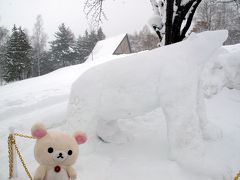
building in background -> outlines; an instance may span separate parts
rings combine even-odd
[[[105,40],[98,41],[93,50],[86,61],[87,62],[98,60],[106,60],[111,57],[115,55],[128,54],[132,53],[131,52],[131,49],[128,36],[127,34],[123,34],[109,38],[103,39]]]

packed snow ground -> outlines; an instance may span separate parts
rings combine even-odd
[[[240,145],[239,141],[240,137],[240,91],[235,89],[231,90],[224,88],[209,99],[206,99],[207,111],[208,119],[222,131],[222,138],[216,141],[212,141],[206,142],[208,148],[206,154],[212,158],[214,167],[208,170],[209,174],[203,174],[188,170],[174,161],[168,160],[168,144],[166,134],[166,121],[160,108],[144,115],[129,119],[124,119],[120,121],[121,128],[132,138],[128,143],[119,145],[113,144],[105,144],[101,142],[95,144],[94,149],[89,148],[91,141],[84,145],[80,146],[80,153],[78,161],[75,166],[78,172],[78,179],[85,180],[131,180],[135,179],[142,180],[157,180],[162,179],[169,180],[173,179],[186,180],[216,180],[223,179],[223,175],[228,179],[232,179],[240,168]],[[66,110],[70,91],[72,83],[84,72],[97,64],[91,63],[87,63],[61,69],[44,76],[10,84],[6,86],[0,87],[0,137],[1,141],[0,148],[0,179],[6,180],[8,176],[7,138],[9,126],[14,126],[17,133],[30,134],[30,127],[37,121],[43,121],[49,129],[64,129]],[[33,153],[34,140],[17,138],[18,145],[25,158],[32,175],[37,166]],[[19,175],[18,180],[27,179],[23,169],[18,161]],[[214,179],[211,175],[211,171],[216,169],[216,167],[220,169],[219,179]],[[239,63],[239,56],[235,54],[232,57]],[[240,51],[239,46],[234,46],[236,51]],[[213,76],[205,77],[210,82]],[[213,81],[212,85],[218,84],[219,81]],[[229,53],[235,53],[232,47]],[[73,132],[66,132],[71,134]],[[222,64],[226,67],[226,64]]]

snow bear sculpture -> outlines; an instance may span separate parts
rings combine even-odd
[[[93,136],[98,135],[104,142],[114,142],[122,140],[121,130],[118,125],[118,119],[130,118],[144,114],[160,107],[163,109],[167,123],[167,129],[169,145],[173,158],[181,151],[176,149],[188,149],[201,148],[203,143],[202,141],[207,124],[203,99],[201,89],[200,74],[205,63],[210,57],[222,44],[227,37],[227,31],[217,31],[213,32],[206,32],[191,35],[187,40],[171,45],[162,47],[149,51],[135,54],[122,58],[116,59],[94,67],[82,74],[72,87],[68,108],[67,120],[70,126],[75,127],[79,126],[82,127]]]
[[[86,135],[81,132],[77,132],[72,136],[67,135],[60,132],[48,132],[42,124],[38,123],[32,127],[32,136],[37,139],[34,150],[35,158],[40,165],[37,169],[34,176],[34,180],[72,180],[77,178],[76,172],[72,166],[75,162],[77,160],[79,148],[78,150],[78,144],[83,144],[86,140]]]

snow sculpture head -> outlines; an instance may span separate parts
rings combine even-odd
[[[218,93],[225,87],[231,89],[240,89],[240,59],[239,61],[240,53],[240,49],[239,51],[236,47],[236,50],[231,50],[234,46],[223,46],[223,47],[219,49],[215,55],[212,58],[210,62],[208,62],[204,68],[201,79],[202,81],[203,90],[205,97],[210,98]],[[229,52],[228,48],[230,48],[230,52]]]
[[[44,169],[50,168],[48,170],[53,172],[58,173],[59,169],[63,168],[67,172],[69,167],[74,164],[77,159],[79,151],[78,145],[81,144],[85,143],[87,139],[85,134],[79,131],[74,134],[73,136],[67,135],[60,132],[48,132],[44,126],[43,124],[38,123],[33,126],[31,130],[32,134],[33,137],[37,139],[36,142],[34,152],[35,158],[40,165],[40,167],[45,167]],[[45,173],[45,175],[41,175],[46,178],[46,174],[50,174],[51,173]]]

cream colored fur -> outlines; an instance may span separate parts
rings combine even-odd
[[[73,137],[59,132],[48,132],[45,128],[43,124],[35,124],[32,128],[32,133],[33,137],[37,139],[36,142],[34,152],[35,158],[40,165],[37,169],[34,176],[34,180],[73,180],[77,178],[77,174],[72,166],[76,161],[78,156],[79,150],[78,144],[83,144],[86,140],[86,135],[80,132],[75,133]],[[59,169],[60,166],[60,171],[58,172],[54,169]]]

